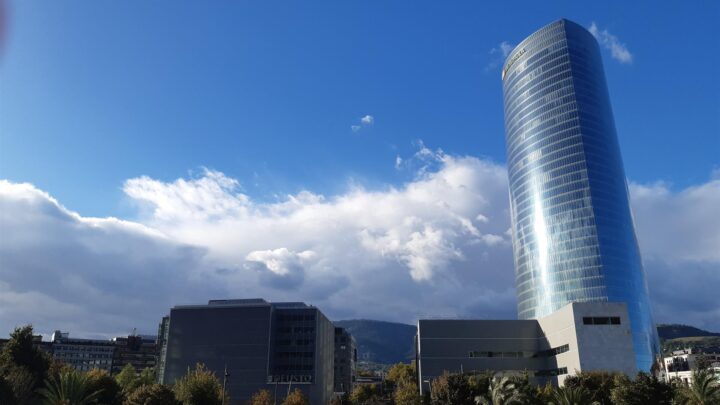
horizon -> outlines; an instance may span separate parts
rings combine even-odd
[[[59,326],[76,337],[111,336],[124,329],[153,333],[171,306],[206,302],[211,299],[260,297],[270,301],[301,301],[316,306],[331,319],[402,323],[427,317],[517,319],[508,194],[501,69],[516,44],[549,22],[566,17],[589,30],[600,44],[641,253],[657,324],[684,325],[720,332],[720,304],[716,297],[720,279],[720,80],[715,73],[720,45],[714,22],[720,11],[719,4],[684,4],[676,9],[653,7],[653,3],[582,5],[566,2],[543,6],[528,1],[512,14],[499,4],[474,4],[322,2],[276,8],[263,3],[208,5],[178,4],[132,1],[122,6],[82,1],[68,4],[0,0],[0,335],[29,322],[43,332]]]

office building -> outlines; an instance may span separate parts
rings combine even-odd
[[[517,320],[419,320],[416,338],[416,366],[421,394],[428,390],[432,381],[447,371],[453,373],[469,373],[490,371],[502,374],[527,372],[535,382],[542,385],[548,382],[561,386],[565,378],[579,371],[606,370],[618,371],[633,377],[637,371],[634,354],[628,314],[624,303],[587,302],[583,303],[570,303],[549,315],[537,319]]]
[[[346,329],[339,327],[335,327],[334,372],[334,390],[335,394],[340,396],[352,392],[354,383],[356,376],[357,346],[354,338]]]
[[[128,364],[132,365],[136,372],[140,372],[147,368],[154,369],[157,361],[157,354],[156,337],[152,336],[132,335],[112,338],[112,342],[116,345],[113,355],[111,369],[111,374],[116,375]]]
[[[720,380],[720,353],[704,353],[691,349],[673,351],[670,356],[664,357],[662,374],[665,381],[670,382],[673,380],[678,380],[687,385],[693,385],[693,372],[700,368],[705,369],[711,372]]]
[[[525,39],[509,54],[502,71],[512,231],[519,319],[540,319],[573,302],[621,302],[627,305],[638,369],[649,371],[660,349],[628,199],[626,180],[598,44],[594,37],[580,25],[564,19],[545,26]]]
[[[113,357],[115,346],[114,341],[106,340],[71,338],[68,332],[62,332],[58,330],[53,333],[51,339],[53,357],[59,361],[67,364],[80,371],[88,371],[94,369],[99,369],[111,372]]]
[[[269,389],[280,402],[291,389],[300,388],[313,404],[325,404],[333,397],[334,326],[318,308],[301,303],[270,303],[261,299],[241,299],[237,300],[212,300],[206,305],[173,306],[168,317],[162,320],[159,333],[160,351],[160,363],[158,369],[158,378],[162,382],[170,385],[198,363],[202,363],[225,383],[232,404],[244,404],[255,393],[262,389]]]

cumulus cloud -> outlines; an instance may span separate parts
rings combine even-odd
[[[308,250],[299,253],[293,252],[284,247],[276,249],[250,252],[245,258],[245,267],[249,269],[254,269],[260,272],[264,282],[278,288],[293,288],[299,286],[304,280],[305,266],[316,257],[315,252]]]
[[[665,183],[647,185],[631,184],[630,188],[638,237],[649,281],[650,292],[656,307],[656,318],[662,322],[682,322],[716,331],[720,330],[720,302],[717,298],[717,288],[720,284],[720,217],[717,212],[720,205],[720,179],[712,179],[705,183],[675,192]]]
[[[85,217],[71,211],[34,186],[0,181],[0,264],[0,331],[6,332],[19,323],[32,322],[45,334],[60,326],[78,335],[126,333],[134,327],[150,334],[171,305],[203,302],[210,298],[261,297],[271,300],[305,301],[320,306],[332,319],[367,318],[412,322],[419,317],[448,316],[487,318],[514,318],[515,296],[509,226],[506,168],[495,163],[469,156],[452,156],[418,143],[417,154],[402,160],[403,168],[412,169],[416,178],[402,185],[370,190],[353,184],[344,193],[328,196],[306,191],[261,203],[244,194],[238,181],[209,168],[190,178],[164,182],[146,176],[127,180],[123,189],[140,210],[136,221]],[[720,180],[714,180],[676,192],[664,184],[631,185],[631,196],[652,297],[660,322],[685,322],[715,330],[720,329],[720,307],[714,289],[720,282],[720,225],[715,208],[720,205]]]
[[[350,125],[353,132],[358,132],[364,127],[371,126],[373,125],[375,120],[373,116],[371,115],[365,115],[359,119],[359,124],[354,125]]]
[[[621,63],[625,63],[629,64],[633,62],[633,56],[625,44],[620,42],[617,36],[613,35],[607,30],[600,30],[595,22],[592,22],[589,30],[591,33],[598,41],[603,48],[610,50],[612,58],[615,59]]]
[[[56,328],[71,329],[75,334],[88,335],[129,333],[134,326],[150,332],[162,313],[173,304],[204,299],[207,294],[220,294],[213,285],[200,282],[206,270],[201,263],[206,252],[204,248],[177,242],[157,230],[138,223],[109,218],[88,218],[68,210],[47,194],[30,185],[0,181],[0,321],[0,333],[9,332],[13,327],[30,322],[40,326],[40,331],[47,333]]]

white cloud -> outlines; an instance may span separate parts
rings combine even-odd
[[[498,46],[490,49],[489,54],[490,59],[488,63],[485,68],[486,73],[487,72],[496,68],[502,65],[507,57],[514,48],[514,45],[506,41],[502,41]]]
[[[373,116],[371,115],[365,115],[359,119],[359,124],[354,125],[350,125],[353,132],[358,132],[364,127],[371,126],[373,125],[375,120]]]
[[[333,197],[305,191],[270,202],[258,202],[243,194],[237,181],[213,170],[204,170],[198,177],[167,182],[145,177],[127,180],[123,190],[142,208],[141,223],[108,218],[87,218],[66,209],[45,193],[28,184],[0,182],[0,264],[0,334],[23,322],[34,322],[44,334],[60,327],[78,335],[126,333],[134,327],[150,334],[171,305],[203,302],[210,298],[247,297],[312,302],[334,319],[361,317],[410,322],[421,316],[470,316],[484,318],[513,318],[515,314],[514,277],[510,242],[506,168],[474,157],[448,155],[418,143],[418,153],[403,161],[403,168],[414,169],[418,177],[402,186],[370,190],[355,185]],[[720,305],[716,298],[716,286],[720,284],[720,220],[715,212],[720,204],[720,180],[714,180],[676,192],[663,185],[630,185],[634,211],[653,301],[660,321],[684,322],[716,330],[720,329]]]
[[[150,333],[162,313],[173,304],[203,300],[208,295],[222,293],[216,286],[201,281],[206,270],[202,264],[206,249],[175,241],[157,230],[138,223],[109,218],[87,218],[68,210],[47,194],[28,184],[12,183],[2,180],[0,187],[0,333],[6,333],[16,326],[31,322],[40,327],[41,332],[47,333],[57,328],[70,329],[73,333],[85,335],[127,333],[135,326]]]
[[[630,189],[638,238],[647,274],[651,297],[654,303],[656,319],[661,322],[684,323],[720,331],[720,302],[717,298],[717,288],[720,284],[720,219],[717,212],[720,205],[720,179],[712,179],[705,183],[678,191],[673,191],[663,183],[647,185],[630,184]]]
[[[592,22],[589,30],[593,36],[597,39],[601,46],[611,51],[612,58],[617,60],[621,63],[626,63],[628,64],[633,62],[633,56],[624,43],[621,43],[617,37],[606,30],[600,30],[595,22]]]
[[[499,46],[499,48],[502,54],[503,58],[507,57],[514,47],[514,46],[509,43],[505,41],[503,41]]]

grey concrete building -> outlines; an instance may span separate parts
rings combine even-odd
[[[416,341],[417,370],[421,393],[429,389],[430,382],[446,371],[453,373],[484,372],[513,373],[527,371],[540,385],[549,381],[560,386],[567,375],[584,370],[611,370],[633,375],[637,372],[628,313],[624,303],[589,302],[585,303],[571,303],[545,317],[529,320],[419,320]]]
[[[356,377],[357,345],[354,338],[345,328],[339,327],[335,327],[335,342],[334,365],[334,391],[336,395],[341,395],[352,392],[354,383]]]
[[[270,303],[261,299],[243,299],[239,300],[212,300],[206,305],[177,306],[171,309],[170,315],[161,322],[159,333],[160,350],[159,381],[169,384],[186,374],[188,368],[202,362],[222,380],[227,369],[226,386],[233,404],[244,404],[253,394],[261,389],[269,389],[281,401],[289,390],[297,388],[301,389],[313,404],[326,404],[333,396],[334,326],[317,308],[303,303]]]

